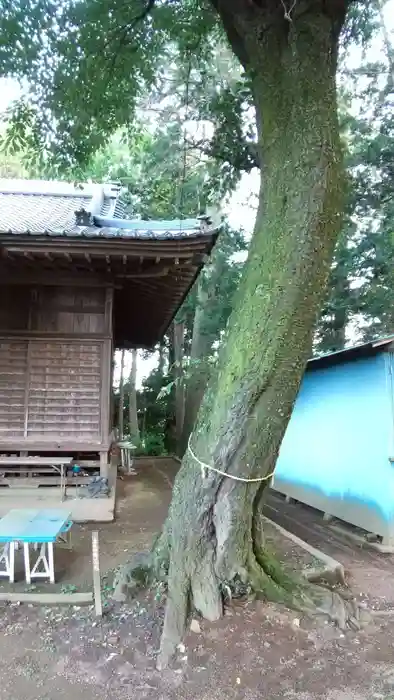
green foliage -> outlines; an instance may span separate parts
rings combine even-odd
[[[182,173],[192,161],[205,169],[204,187],[193,187],[202,209],[210,201],[214,182],[216,200],[234,187],[244,169],[248,171],[257,164],[251,87],[225,40],[223,30],[210,3],[203,0],[134,0],[127,4],[117,0],[110,3],[99,0],[66,0],[59,6],[49,0],[0,0],[0,35],[4,38],[0,50],[0,75],[14,75],[28,85],[27,94],[12,107],[8,116],[8,133],[3,145],[8,153],[22,150],[30,170],[50,177],[69,176],[79,178],[80,172],[106,170],[105,147],[112,135],[123,128],[130,137],[133,153],[140,138],[149,138],[148,133],[156,130],[155,142],[157,147],[156,166],[160,157],[164,169],[165,187],[160,172],[150,188],[157,188],[156,201],[172,199]],[[182,133],[183,152],[178,152],[177,163],[169,146]],[[135,126],[140,120],[141,108],[149,123],[143,133]],[[172,207],[175,216],[188,206],[178,199]],[[153,215],[160,215],[162,207],[157,207]]]
[[[160,123],[155,127],[149,129],[136,122],[132,133],[118,132],[112,137],[108,144],[97,152],[84,167],[73,168],[72,175],[80,179],[91,179],[98,182],[117,181],[129,189],[130,196],[129,209],[132,216],[138,215],[145,219],[168,219],[186,216],[198,216],[202,207],[202,195],[207,175],[207,166],[194,158],[188,158],[185,169],[183,162],[183,137],[181,124],[176,122],[165,126]]]
[[[0,75],[12,75],[27,82],[28,94],[14,105],[2,143],[5,152],[0,163],[3,174],[54,177],[61,175],[75,179],[118,180],[129,187],[129,212],[143,217],[164,218],[193,215],[218,201],[235,187],[242,173],[258,166],[251,81],[226,43],[223,28],[210,2],[203,0],[141,0],[106,2],[99,0],[66,0],[59,5],[50,0],[0,0]],[[366,51],[381,29],[383,0],[370,0],[351,4],[342,38],[341,77],[346,83],[348,105],[358,99],[360,114],[355,118],[348,109],[343,119],[351,178],[348,212],[331,273],[330,292],[317,329],[317,349],[337,349],[343,345],[347,325],[358,323],[365,338],[392,331],[394,322],[392,308],[393,217],[391,199],[393,137],[392,90],[389,74],[394,52],[386,45],[387,60],[364,61],[362,68],[349,71],[345,60],[349,50],[356,45]],[[227,249],[221,262],[219,248],[216,259],[201,279],[202,297],[208,301],[202,329],[211,350],[225,328],[242,265],[233,265],[231,252]],[[193,325],[198,304],[195,288],[180,313],[186,324],[186,355],[190,351]],[[23,164],[19,167],[15,152],[23,152]]]
[[[119,127],[133,123],[138,100],[142,93],[157,85],[166,72],[165,58],[172,60],[175,38],[181,55],[191,57],[197,66],[200,60],[208,63],[212,50],[203,39],[208,33],[217,31],[216,18],[209,6],[193,0],[165,2],[134,0],[128,4],[118,0],[109,3],[98,0],[67,0],[60,5],[50,0],[0,0],[0,35],[5,38],[0,47],[0,75],[12,75],[26,80],[29,87],[28,100],[17,105],[12,118],[19,134],[17,138],[28,149],[45,148],[53,165],[65,169],[76,163],[87,163],[91,154],[95,153]],[[22,111],[29,111],[28,121],[23,116]]]
[[[379,27],[379,15],[376,0],[365,0],[362,2],[355,2],[351,3],[348,12],[345,26],[342,37],[343,46],[347,49],[356,44],[360,45],[365,48],[373,38]]]
[[[141,434],[141,442],[144,446],[146,453],[149,446],[157,450],[159,445],[162,452],[173,452],[171,429],[174,413],[174,401],[173,394],[169,391],[162,391],[162,389],[170,384],[171,378],[168,374],[164,373],[159,368],[155,370],[143,381],[141,390],[137,392],[137,401],[139,417],[139,422]]]
[[[139,448],[136,453],[138,455],[161,456],[166,454],[164,436],[156,431],[151,433],[144,433],[141,438],[141,444]]]
[[[335,254],[331,275],[328,298],[317,328],[316,351],[340,350],[346,342],[346,330],[351,327],[363,341],[394,333],[394,208],[392,195],[394,170],[394,132],[393,49],[383,26],[384,18],[381,12],[384,3],[376,0],[371,3],[353,5],[352,18],[360,23],[356,34],[365,50],[379,27],[384,39],[383,46],[386,55],[373,62],[364,61],[362,67],[346,74],[347,93],[342,95],[341,114],[348,170],[348,201],[344,227]]]

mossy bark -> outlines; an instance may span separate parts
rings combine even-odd
[[[234,2],[224,3],[229,37],[243,43],[238,55],[250,57],[247,66],[253,79],[263,169],[259,211],[246,267],[229,324],[216,375],[210,380],[191,441],[192,449],[200,460],[233,476],[249,479],[271,475],[310,351],[314,324],[321,304],[341,220],[342,200],[342,174],[337,115],[335,79],[338,33],[344,10],[343,2],[332,3],[332,13],[326,12],[330,3],[300,2],[291,22],[278,12],[281,2],[266,2],[266,8],[234,18],[234,27],[228,24]],[[188,450],[176,480],[169,515],[160,545],[169,558],[168,598],[158,666],[165,666],[183,634],[187,612],[191,604],[211,621],[222,615],[222,589],[239,580],[270,597],[284,597],[291,586],[259,542],[258,506],[267,482],[244,483],[210,471],[204,479],[199,465]]]

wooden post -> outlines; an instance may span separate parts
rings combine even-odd
[[[93,583],[94,595],[95,611],[97,616],[102,617],[101,583],[100,580],[99,555],[99,544],[98,531],[92,531],[92,553],[93,575]]]
[[[100,452],[100,476],[103,477],[108,478],[109,474],[109,469],[108,456],[107,451],[103,451],[105,452]]]

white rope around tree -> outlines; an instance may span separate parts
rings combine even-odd
[[[297,3],[297,0],[294,0],[288,10],[287,8],[284,1],[285,0],[281,0],[281,3],[284,10],[284,17],[288,22],[292,22],[292,13]]]
[[[202,476],[205,479],[207,475],[207,471],[212,471],[221,475],[228,478],[238,481],[246,483],[253,483],[265,481],[270,479],[274,475],[273,471],[265,476],[251,479],[237,476],[228,473],[218,469],[208,464],[203,462],[197,457],[193,451],[190,443],[191,441],[192,434],[190,434],[188,442],[188,450],[193,459],[198,463],[201,468]]]

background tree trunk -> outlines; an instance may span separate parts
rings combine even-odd
[[[163,340],[162,340],[159,345],[158,350],[159,357],[158,366],[158,371],[162,377],[164,376],[165,358],[165,345]]]
[[[185,326],[184,322],[174,321],[173,327],[174,365],[175,389],[175,411],[176,433],[176,450],[179,455],[181,442],[184,417],[184,410],[185,406],[184,399],[184,373],[183,364],[184,342]]]
[[[131,439],[138,443],[140,438],[138,421],[137,404],[136,379],[137,375],[137,350],[133,349],[131,352],[131,368],[129,378],[129,431]]]
[[[192,336],[190,355],[190,361],[189,374],[186,385],[183,427],[180,445],[180,450],[182,457],[187,447],[187,443],[194,426],[202,399],[207,385],[209,375],[207,363],[207,357],[212,345],[212,337],[204,332],[204,316],[207,312],[208,294],[204,284],[205,280],[200,277],[197,289],[197,297]]]
[[[182,456],[186,450],[189,437],[193,429],[211,372],[215,341],[219,341],[221,334],[224,330],[232,308],[232,302],[240,279],[239,270],[240,262],[235,264],[231,259],[233,254],[242,250],[242,238],[233,236],[228,230],[224,230],[221,235],[221,239],[215,248],[209,263],[205,268],[198,281],[190,351],[190,362],[185,383],[185,411],[182,435]]]
[[[122,349],[121,354],[120,380],[119,389],[119,406],[118,421],[119,435],[119,439],[122,440],[124,436],[124,369],[125,351],[126,350]]]
[[[252,68],[263,173],[258,215],[246,267],[230,320],[228,336],[220,356],[218,369],[206,392],[191,443],[196,457],[232,476],[252,479],[271,475],[312,345],[313,329],[322,300],[341,223],[343,186],[335,85],[338,33],[344,17],[345,3],[338,2],[297,6],[291,21],[285,18],[280,3],[268,3],[265,11],[256,3],[249,3],[247,10],[231,14],[234,3],[216,2],[231,41],[235,42],[238,55]],[[168,596],[158,666],[166,665],[183,633],[189,601],[210,621],[222,615],[221,585],[233,585],[238,579],[269,596],[287,588],[258,539],[258,504],[267,481],[246,483],[211,472],[204,480],[197,460],[187,451],[176,480],[168,519],[157,552],[169,553]]]

